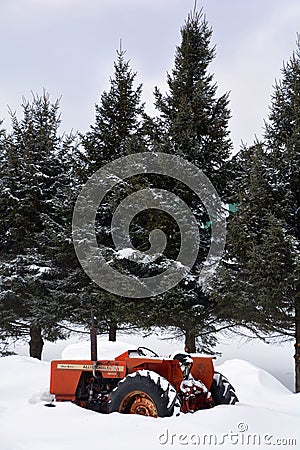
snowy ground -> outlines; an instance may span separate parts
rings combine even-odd
[[[177,417],[153,419],[139,416],[121,415],[117,413],[103,415],[82,409],[69,403],[58,403],[56,408],[48,408],[44,406],[48,399],[49,373],[49,361],[41,362],[21,355],[0,358],[0,450],[79,450],[91,448],[96,449],[134,449],[153,450],[166,448],[173,449],[202,447],[207,448],[218,447],[222,449],[272,448],[281,447],[295,449],[300,446],[300,395],[293,394],[268,372],[246,361],[248,344],[242,347],[243,359],[229,359],[219,366],[218,370],[227,376],[236,389],[240,402],[233,406],[221,406]],[[176,347],[176,343],[150,338],[146,341],[134,336],[126,337],[126,341],[140,345],[150,346],[161,354],[170,354]],[[51,345],[47,352],[52,357],[59,358],[67,342]],[[278,346],[275,350],[277,367],[284,379],[286,370]],[[272,351],[270,350],[264,354],[265,359],[260,367],[266,367]],[[71,352],[70,346],[65,352]]]

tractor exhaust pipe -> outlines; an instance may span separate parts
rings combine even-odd
[[[96,377],[97,357],[97,334],[95,324],[94,311],[92,307],[91,310],[91,324],[90,333],[91,353],[91,359],[93,362],[93,376]]]

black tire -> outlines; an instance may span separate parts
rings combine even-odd
[[[168,417],[173,415],[175,402],[177,397],[175,388],[163,377],[152,371],[141,370],[127,376],[119,382],[116,388],[111,392],[108,404],[108,412],[118,412],[128,414],[137,414],[155,417]]]
[[[215,405],[230,404],[232,405],[239,401],[235,392],[235,390],[226,377],[219,373],[215,371],[214,375],[210,390]]]

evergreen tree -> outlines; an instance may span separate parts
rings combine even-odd
[[[163,138],[157,148],[165,152],[178,155],[191,162],[204,172],[217,190],[220,196],[226,201],[226,187],[230,173],[229,158],[231,147],[228,126],[230,114],[228,107],[228,94],[217,97],[216,93],[217,87],[208,69],[215,56],[215,49],[210,46],[212,31],[201,11],[190,13],[181,31],[182,41],[176,52],[174,68],[167,79],[169,89],[165,96],[155,89],[156,105],[160,113],[160,121],[163,131]],[[204,206],[184,184],[172,180],[163,182],[163,188],[176,193],[188,204],[197,220],[201,232],[199,253],[197,261],[189,275],[176,287],[162,296],[152,300],[149,304],[149,321],[161,326],[173,327],[185,336],[185,350],[192,352],[196,351],[196,337],[201,343],[202,349],[211,348],[214,342],[212,334],[216,329],[219,319],[215,316],[214,307],[207,292],[198,285],[199,272],[207,256],[211,241],[210,231],[206,226],[209,218]],[[173,237],[168,257],[175,259],[180,241],[180,232],[171,222],[167,235]]]
[[[108,92],[103,92],[101,96],[99,104],[95,105],[95,123],[87,133],[83,137],[83,144],[86,156],[86,164],[83,175],[83,180],[86,179],[101,167],[119,157],[125,156],[128,152],[128,141],[140,133],[144,106],[141,102],[142,85],[134,86],[136,75],[130,68],[130,63],[124,59],[125,52],[120,50],[117,54],[117,60],[114,64],[114,77],[110,79],[110,88]]]
[[[245,166],[249,167],[249,176],[245,175],[242,185],[238,214],[233,218],[228,235],[227,255],[222,268],[217,289],[220,305],[231,304],[227,315],[236,316],[241,323],[257,331],[280,333],[285,338],[294,338],[296,342],[296,392],[300,390],[299,345],[300,340],[299,311],[300,300],[299,271],[300,252],[299,235],[300,188],[299,180],[300,166],[300,50],[298,41],[296,51],[282,70],[283,77],[281,81],[276,83],[271,105],[269,119],[266,128],[264,144],[254,146],[254,150],[247,152]]]
[[[295,356],[296,370],[296,391],[300,392],[300,289],[299,282],[300,260],[300,38],[298,35],[297,47],[289,61],[282,67],[282,80],[275,85],[265,136],[270,155],[270,168],[275,199],[275,214],[282,222],[284,230],[292,244],[291,255],[293,255],[292,262],[289,272],[291,276],[290,286],[292,290],[290,298],[289,310],[293,310],[288,327],[294,329],[295,344],[296,352]],[[284,313],[287,308],[283,308]]]
[[[129,62],[124,59],[125,51],[118,51],[117,60],[114,64],[114,76],[110,80],[110,90],[102,94],[99,103],[95,108],[95,122],[90,129],[82,138],[83,150],[80,154],[77,164],[79,181],[82,186],[90,176],[99,169],[118,158],[132,153],[145,150],[145,133],[143,125],[145,119],[144,106],[141,102],[142,85],[135,86],[136,73],[131,70]],[[98,286],[85,277],[82,281],[82,291],[75,315],[78,321],[82,321],[88,324],[90,319],[90,308],[93,307],[97,320],[98,332],[104,333],[108,332],[110,340],[116,340],[116,331],[128,327],[137,313],[136,308],[132,306],[132,301],[108,292]],[[113,261],[112,266],[118,266],[120,262],[117,257],[111,235],[111,220],[115,209],[128,194],[134,190],[135,181],[128,180],[120,183],[106,196],[105,203],[100,206],[97,216],[97,241],[104,255],[108,260]]]
[[[19,338],[30,336],[30,356],[41,358],[44,339],[52,340],[62,335],[58,323],[64,316],[64,305],[61,303],[63,296],[56,296],[60,290],[59,284],[65,276],[65,271],[63,254],[66,247],[71,244],[66,212],[69,208],[70,168],[67,164],[67,155],[72,145],[72,138],[64,138],[57,135],[60,122],[58,111],[58,102],[51,104],[48,94],[44,93],[41,97],[35,95],[31,104],[24,100],[22,106],[24,119],[20,120],[12,113],[12,132],[5,137],[3,163],[1,167],[1,191],[0,250],[1,285],[0,298],[0,327],[3,335]]]
[[[215,48],[211,48],[210,43],[212,32],[202,12],[191,13],[181,31],[182,39],[181,44],[176,51],[174,68],[171,75],[169,73],[167,80],[170,93],[164,96],[156,89],[156,105],[161,114],[166,133],[169,139],[170,152],[183,156],[203,170],[214,182],[217,190],[224,191],[226,183],[226,179],[223,171],[225,162],[229,157],[232,145],[229,136],[228,121],[230,117],[230,112],[228,108],[228,93],[216,98],[217,85],[213,81],[213,75],[208,72],[208,68],[215,56]]]
[[[218,298],[219,308],[223,310],[224,319],[229,322],[246,326],[250,318],[256,320],[262,328],[265,324],[265,318],[255,313],[259,309],[258,288],[253,279],[253,266],[259,267],[257,261],[261,258],[265,261],[261,268],[260,275],[265,276],[264,267],[271,257],[267,252],[265,241],[269,241],[269,237],[274,226],[274,216],[272,215],[273,193],[268,173],[268,161],[266,152],[263,144],[257,143],[244,154],[240,160],[247,169],[239,186],[236,197],[240,204],[237,213],[231,216],[229,221],[226,244],[226,251],[223,261],[223,265],[219,270],[212,291],[213,298]],[[249,160],[244,159],[245,155]],[[262,249],[266,250],[262,254]]]
[[[5,158],[5,131],[2,127],[3,122],[4,121],[0,120],[0,171],[1,175],[3,173],[3,169]],[[0,355],[2,354],[6,354],[4,349],[7,343],[6,338],[1,332],[0,337],[0,345],[1,343],[0,351]],[[1,274],[0,277],[0,288],[1,290],[2,279]],[[2,185],[3,186],[0,178],[0,185],[2,189]],[[0,205],[1,203],[1,197],[0,199]]]

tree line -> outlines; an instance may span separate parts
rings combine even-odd
[[[28,338],[30,355],[41,359],[44,341],[66,337],[72,328],[89,326],[91,306],[95,313],[99,333],[107,333],[110,340],[116,340],[117,330],[150,330],[157,326],[176,336],[184,336],[186,351],[213,351],[218,330],[229,329],[234,331],[249,330],[257,336],[277,336],[295,341],[296,392],[300,389],[299,349],[300,341],[299,313],[300,309],[300,90],[300,40],[296,41],[296,49],[282,69],[282,79],[275,84],[262,138],[240,149],[233,157],[228,122],[231,117],[228,92],[218,97],[216,82],[208,69],[216,54],[211,44],[212,31],[203,12],[190,13],[181,30],[181,43],[176,47],[174,68],[167,76],[168,93],[161,93],[157,87],[154,92],[156,117],[149,117],[141,100],[142,88],[123,51],[118,51],[109,89],[102,93],[95,109],[95,120],[86,133],[60,134],[59,101],[52,102],[46,92],[22,102],[22,119],[11,111],[11,131],[6,130],[0,121],[0,170],[1,174],[0,223],[0,318],[1,340],[4,345],[11,339]],[[151,209],[135,216],[130,227],[131,240],[137,249],[145,252],[149,247],[149,234],[158,227],[169,237],[165,251],[158,260],[140,265],[117,256],[110,232],[111,218],[119,203],[133,191],[147,187],[158,187],[175,193],[188,204],[198,223],[200,234],[200,245],[197,259],[189,274],[177,286],[161,295],[144,299],[124,298],[103,290],[89,279],[78,262],[72,242],[72,215],[75,202],[81,188],[95,171],[117,158],[138,152],[164,152],[181,156],[202,170],[214,185],[224,205],[235,205],[228,214],[226,246],[222,261],[209,286],[204,289],[196,280],[209,249],[211,234],[207,212],[197,197],[181,182],[151,174],[132,177],[113,188],[97,212],[96,225],[97,241],[102,254],[116,269],[139,276],[149,276],[159,272],[178,256],[180,241],[180,231],[175,221],[165,212]]]

